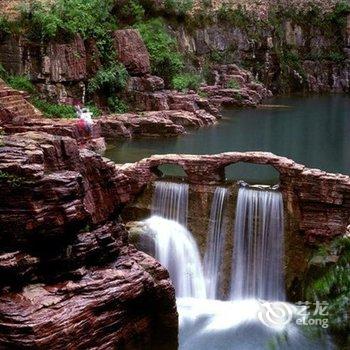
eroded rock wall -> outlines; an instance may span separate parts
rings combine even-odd
[[[230,1],[229,6],[223,1],[214,2],[209,6],[196,7],[188,15],[189,23],[181,21],[166,21],[169,30],[177,39],[180,50],[186,53],[185,57],[191,57],[194,70],[212,70],[212,63],[236,64],[250,71],[273,92],[305,91],[314,92],[348,92],[350,88],[349,77],[349,54],[350,50],[349,33],[350,16],[346,10],[335,12],[337,0],[324,2],[319,0],[301,1],[266,1],[248,0],[243,2],[239,1]],[[15,74],[26,74],[35,82],[42,94],[62,102],[85,97],[87,82],[101,66],[101,62],[95,40],[91,38],[85,41],[78,35],[72,39],[58,40],[44,43],[33,42],[21,36],[6,35],[0,39],[0,61],[6,69]],[[150,59],[145,46],[138,32],[133,29],[121,29],[111,34],[113,43],[120,61],[125,65],[132,76],[151,74]],[[150,90],[148,98],[144,92],[135,93],[136,102],[143,103],[142,98],[150,100],[160,108],[164,108],[164,99]],[[164,14],[164,1],[155,1],[153,5],[153,14]],[[18,1],[14,0],[7,5],[0,4],[5,12],[12,13]],[[333,11],[334,16],[324,25],[314,20],[317,15],[320,22],[324,21],[322,15],[327,16]],[[230,24],[230,11],[239,10],[234,16]],[[200,17],[206,16],[207,20],[202,23]],[[176,12],[166,14],[176,18]]]
[[[345,20],[347,24],[342,30],[334,24],[333,28],[328,28],[328,35],[325,29],[318,28],[309,23],[305,23],[301,26],[290,20],[281,20],[281,26],[274,27],[273,25],[268,29],[241,27],[223,23],[213,24],[190,31],[183,27],[173,28],[182,51],[195,56],[200,66],[204,66],[208,57],[212,57],[224,63],[235,63],[246,68],[269,89],[275,93],[284,92],[306,91],[315,93],[326,92],[350,92],[350,64],[349,27],[350,15]]]
[[[129,246],[126,229],[117,219],[123,203],[123,191],[120,187],[122,178],[115,164],[84,148],[79,148],[76,140],[68,137],[50,135],[43,133],[30,132],[2,137],[0,151],[0,228],[1,233],[0,272],[0,348],[15,348],[60,349],[68,347],[79,349],[143,349],[148,348],[177,349],[177,316],[174,290],[169,279],[168,272],[153,259]]]

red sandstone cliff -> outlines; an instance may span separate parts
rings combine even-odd
[[[85,149],[80,150],[75,139],[37,133],[28,133],[3,137],[0,149],[0,240],[1,244],[0,261],[1,290],[0,295],[0,348],[74,349],[143,349],[147,348],[177,349],[177,316],[174,290],[169,280],[167,271],[153,259],[129,246],[125,229],[117,220],[121,202],[116,165]]]

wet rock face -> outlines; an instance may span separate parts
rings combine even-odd
[[[16,75],[21,75],[28,74],[36,85],[39,92],[52,99],[62,102],[69,102],[74,99],[80,99],[83,95],[85,82],[92,73],[91,68],[92,56],[96,56],[96,48],[93,40],[89,40],[85,45],[84,40],[78,35],[71,40],[61,43],[52,41],[38,44],[33,43],[22,37],[9,36],[6,40],[0,41],[0,61],[6,70]]]
[[[118,60],[124,64],[129,72],[130,73],[136,75],[140,75],[150,73],[151,69],[149,56],[148,51],[138,31],[134,29],[126,29],[124,30],[118,30],[113,33],[114,44],[117,54]]]
[[[350,53],[349,26],[350,20],[349,15],[344,19],[347,23],[344,29],[334,26],[331,30],[334,35],[328,35],[321,29],[306,23],[299,25],[287,19],[283,25],[283,37],[278,37],[276,28],[256,29],[259,36],[258,40],[243,27],[234,27],[221,23],[208,26],[187,32],[185,26],[174,29],[181,50],[196,56],[199,61],[211,54],[217,55],[224,62],[236,63],[240,66],[247,67],[265,84],[267,88],[275,92],[281,92],[284,88],[287,92],[296,91],[325,92],[348,92],[350,88],[349,76],[350,72],[349,61]],[[281,44],[289,48],[291,56],[295,60],[294,64],[284,60],[276,54]],[[300,6],[301,11],[308,11],[301,6],[307,2],[296,1],[293,5]],[[326,1],[317,5],[320,9],[327,6]],[[265,0],[261,6],[269,6]],[[254,3],[253,8],[258,9],[259,5]],[[285,8],[292,4],[289,1]],[[254,18],[258,15],[254,14]]]
[[[166,271],[150,257],[132,248],[126,248],[113,263],[105,267],[88,271],[81,279],[66,281],[57,285],[28,285],[19,292],[7,292],[1,294],[0,313],[1,335],[0,346],[4,348],[14,348],[61,349],[65,348],[86,349],[109,349],[113,348],[124,349],[177,349],[177,314],[175,308],[175,296]]]
[[[177,316],[174,290],[170,282],[167,271],[153,259],[129,246],[126,229],[118,220],[122,202],[127,200],[123,191],[132,189],[126,183],[125,175],[119,172],[115,164],[84,148],[79,148],[76,140],[69,137],[57,136],[35,132],[3,136],[0,151],[0,300],[0,348],[16,348],[61,349],[68,346],[76,349],[97,348],[143,349],[148,348],[177,349]]]

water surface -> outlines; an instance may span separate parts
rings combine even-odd
[[[189,154],[212,154],[231,151],[269,151],[281,156],[285,156],[310,167],[337,173],[350,174],[350,95],[326,95],[324,96],[298,97],[299,96],[274,98],[265,103],[289,106],[285,108],[253,109],[247,108],[243,109],[226,109],[223,113],[224,118],[215,126],[194,130],[186,135],[174,138],[143,139],[131,140],[110,144],[105,155],[118,163],[134,162],[154,154],[182,153]],[[272,183],[278,181],[277,173],[265,166],[232,166],[227,173],[228,178],[243,179],[251,183]]]

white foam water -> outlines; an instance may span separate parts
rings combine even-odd
[[[155,246],[155,258],[164,266],[168,269],[172,281],[174,285],[177,297],[206,298],[205,282],[203,272],[200,256],[196,242],[189,231],[179,223],[157,216],[153,216],[145,221],[149,229],[149,233],[153,238]]]
[[[277,191],[241,187],[238,193],[234,233],[234,248],[233,255],[230,300],[234,300],[254,298],[258,298],[273,301],[280,301],[285,300],[285,292],[283,266],[284,246],[283,213],[283,202],[281,193]]]
[[[298,316],[297,307],[292,304],[284,302],[277,302],[271,303],[271,307],[276,311],[272,317],[266,318],[266,311],[262,302],[252,299],[229,301],[190,299],[177,298],[177,304],[179,315],[179,350],[292,350],[333,350],[334,347],[326,335],[321,335],[317,338],[313,338],[303,331],[296,325],[295,320]]]
[[[155,190],[153,198],[152,207],[152,215],[156,215],[167,219],[175,221],[181,224],[186,227],[187,225],[188,203],[188,192],[189,188],[188,184],[179,183],[165,182],[159,181],[155,183]]]
[[[226,188],[218,187],[215,191],[211,208],[209,226],[206,250],[203,263],[208,298],[213,299],[219,299],[219,289],[221,268],[223,259],[225,240],[225,233],[224,211],[226,198],[228,192]]]

